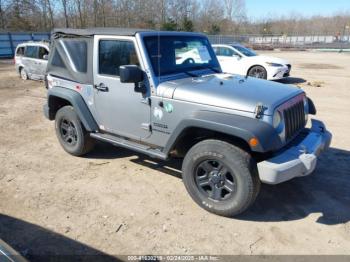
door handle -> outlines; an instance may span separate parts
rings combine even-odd
[[[97,85],[94,85],[94,88],[98,90],[98,91],[107,92],[109,91],[109,88],[103,83],[101,83]]]

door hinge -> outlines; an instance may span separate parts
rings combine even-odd
[[[147,105],[151,106],[151,99],[147,97],[148,98],[145,98],[141,99],[141,103],[147,104]]]
[[[142,123],[141,126],[141,128],[150,132],[152,131],[152,128],[150,123]]]

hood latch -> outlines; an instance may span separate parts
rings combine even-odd
[[[268,108],[263,105],[262,103],[258,103],[256,106],[255,111],[255,118],[260,119],[261,119],[264,114],[264,111],[268,109]]]

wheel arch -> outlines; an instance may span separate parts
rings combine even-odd
[[[48,90],[48,98],[47,103],[44,108],[45,114],[49,120],[54,120],[56,115],[57,111],[64,106],[71,105],[75,110],[78,115],[80,120],[84,126],[87,131],[98,131],[98,126],[86,104],[84,100],[78,92],[65,88],[58,87],[54,87]]]
[[[248,143],[243,138],[238,136],[232,135],[215,130],[197,126],[190,126],[185,128],[184,128],[172,145],[169,149],[170,153],[175,155],[179,157],[184,157],[191,147],[200,142],[205,140],[212,139],[216,139],[228,142],[245,150],[249,152],[251,151]]]
[[[245,149],[262,153],[274,150],[281,147],[282,143],[272,126],[257,119],[236,115],[232,115],[216,112],[201,111],[194,114],[193,118],[182,120],[172,133],[164,149],[164,153],[168,154],[174,150],[184,145],[181,151],[185,152],[194,144],[204,139],[217,138],[230,142]],[[255,147],[250,147],[249,142],[251,138],[257,138],[259,142]]]

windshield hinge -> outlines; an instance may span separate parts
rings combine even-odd
[[[264,111],[268,109],[268,108],[263,105],[262,103],[258,103],[256,106],[255,111],[255,118],[259,119],[264,115]]]

